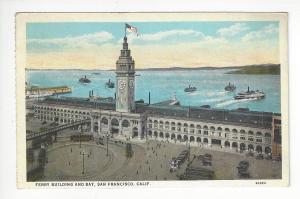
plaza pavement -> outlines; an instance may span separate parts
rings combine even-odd
[[[108,141],[109,155],[106,157],[106,140],[103,145],[96,145],[95,141],[85,142],[82,143],[82,148],[79,148],[79,142],[73,143],[62,138],[63,141],[59,141],[48,147],[48,162],[45,168],[45,178],[41,179],[43,181],[47,180],[64,181],[86,180],[107,181],[118,181],[122,180],[126,181],[143,180],[147,181],[158,180],[178,180],[177,176],[184,173],[186,163],[177,171],[173,173],[169,172],[168,163],[172,157],[176,157],[182,150],[188,149],[188,145],[184,144],[177,144],[160,141],[150,140],[143,142],[137,140],[132,142],[133,149],[134,153],[133,157],[129,159],[125,157],[125,141],[116,139]],[[257,160],[253,157],[246,157],[245,154],[222,152],[203,147],[195,146],[191,146],[191,156],[209,153],[212,155],[212,164],[215,174],[214,180],[227,180],[238,179],[236,168],[240,160],[247,160],[250,164],[249,171],[252,179],[274,179],[281,178],[281,163],[268,160]],[[82,156],[79,152],[84,150],[87,153],[91,152],[90,157],[85,156],[85,173],[82,175]],[[114,144],[115,140],[119,144]],[[72,147],[72,153],[69,151]]]

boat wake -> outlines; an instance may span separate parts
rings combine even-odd
[[[190,96],[195,96],[201,94],[200,92],[192,92],[187,94]]]
[[[219,91],[221,92],[208,92],[206,95],[210,97],[217,96],[224,96],[229,92],[223,91]]]
[[[211,98],[209,99],[208,99],[201,101],[205,103],[212,102],[224,102],[229,100],[232,98],[224,98],[226,99],[222,98]]]
[[[256,100],[257,99],[243,99],[239,100],[229,99],[231,100],[227,100],[223,102],[217,104],[214,106],[218,108],[228,106],[234,104],[241,103],[245,103]]]

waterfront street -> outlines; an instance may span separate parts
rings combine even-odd
[[[84,180],[109,181],[130,180],[178,180],[178,176],[184,173],[186,167],[187,161],[182,165],[180,169],[173,173],[169,172],[168,163],[172,157],[176,157],[183,149],[188,149],[187,145],[175,144],[152,140],[143,143],[139,141],[132,144],[134,153],[133,158],[127,159],[125,155],[125,143],[121,144],[122,141],[118,141],[116,144],[110,140],[108,148],[109,149],[108,156],[106,156],[106,143],[103,145],[96,145],[94,141],[82,143],[81,148],[79,143],[72,143],[64,139],[60,139],[63,140],[48,146],[48,162],[45,167],[44,178],[40,181],[57,181],[61,180],[65,181]],[[251,179],[276,179],[281,178],[281,163],[268,160],[257,160],[253,157],[247,157],[243,154],[223,152],[208,149],[204,149],[200,147],[191,147],[191,156],[208,153],[212,155],[212,167],[215,173],[214,180],[224,180],[239,179],[236,168],[240,160],[248,160],[250,164],[249,168]],[[84,164],[84,173],[82,173],[83,167],[83,161],[82,152],[85,151]]]

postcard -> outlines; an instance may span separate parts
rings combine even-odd
[[[289,186],[288,84],[287,35],[287,13],[203,13],[191,12],[169,13],[16,13],[16,21],[17,157],[17,187],[22,188],[63,188],[168,187],[220,186]]]

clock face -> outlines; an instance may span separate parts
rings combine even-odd
[[[130,80],[129,84],[130,88],[133,88],[134,86],[134,80]]]
[[[126,84],[126,82],[121,80],[119,82],[119,89],[123,90],[125,88]]]

